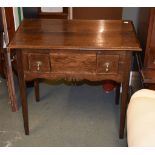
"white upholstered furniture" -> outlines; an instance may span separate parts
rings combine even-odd
[[[151,146],[155,146],[155,91],[150,90],[146,89],[142,89],[133,94],[130,100],[130,102],[128,106],[127,115],[127,132],[128,146],[145,146],[143,147]]]

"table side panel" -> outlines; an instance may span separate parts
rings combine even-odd
[[[95,73],[96,71],[96,54],[87,54],[89,53],[84,54],[78,53],[73,51],[73,53],[62,53],[64,52],[58,53],[51,53],[50,56],[51,62],[52,72],[67,73]]]
[[[28,49],[26,50],[21,50],[23,57],[23,65],[26,80],[31,80],[37,78],[56,79],[63,79],[70,80],[74,79],[78,81],[78,80],[82,80],[86,79],[88,80],[95,81],[109,79],[117,81],[121,81],[123,78],[124,67],[126,59],[126,52],[118,51],[91,51],[87,50],[83,51],[79,50],[58,50],[54,49],[48,50],[32,50]],[[41,63],[38,71],[38,65],[37,67],[38,62],[42,62]],[[109,63],[108,70],[106,70],[107,68],[107,63]]]

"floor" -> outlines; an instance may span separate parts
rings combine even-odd
[[[102,85],[88,85],[86,82],[85,84],[73,85],[65,84],[60,82],[56,83],[51,83],[47,81],[40,84],[41,101],[36,103],[34,96],[34,92],[33,87],[27,89],[28,99],[29,114],[30,126],[30,135],[28,136],[24,135],[21,106],[19,111],[15,113],[11,112],[6,86],[6,81],[1,78],[0,89],[0,146],[67,146],[82,146],[91,146],[89,147],[98,146],[115,147],[120,146],[122,147],[127,146],[126,131],[125,132],[125,138],[120,140],[118,136],[119,126],[119,105],[115,105],[114,101],[115,91],[108,93],[103,92]],[[18,85],[16,81],[16,91],[18,98],[19,104],[19,94]]]

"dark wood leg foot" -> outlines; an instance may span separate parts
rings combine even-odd
[[[29,135],[29,128],[28,115],[28,109],[27,105],[23,104],[25,105],[22,105],[22,109],[23,117],[24,125],[25,135]]]
[[[115,93],[115,104],[118,105],[119,105],[120,93],[120,86],[119,82],[116,86]]]
[[[35,97],[37,102],[40,101],[39,88],[39,80],[37,79],[35,80],[34,81],[34,85],[35,93]]]
[[[20,51],[17,51],[17,66],[18,74],[19,84],[20,90],[21,100],[22,106],[22,110],[24,125],[25,134],[28,135],[29,135],[29,127],[28,112],[27,98],[26,91],[26,82],[24,78],[24,73],[22,67],[23,69],[23,62],[20,60],[22,60],[21,58],[22,56]]]

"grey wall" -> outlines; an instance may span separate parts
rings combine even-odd
[[[139,12],[140,8],[138,7],[123,7],[122,19],[131,20],[133,21],[136,31],[137,29],[138,24]]]
[[[38,8],[36,7],[23,7],[23,12],[24,18],[37,18],[38,16]]]

